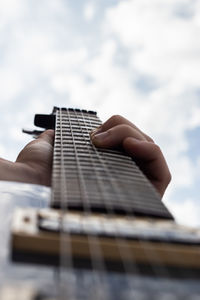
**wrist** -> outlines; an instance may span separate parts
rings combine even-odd
[[[42,184],[40,178],[39,173],[36,173],[35,170],[23,163],[17,162],[13,162],[2,159],[0,159],[0,180],[13,181],[20,182],[33,183],[38,184]]]

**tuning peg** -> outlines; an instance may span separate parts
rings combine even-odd
[[[44,132],[44,130],[36,130],[22,129],[22,132],[33,136],[35,138],[37,138],[40,134]]]

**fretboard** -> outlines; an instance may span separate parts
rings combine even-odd
[[[92,143],[90,139],[90,131],[102,124],[95,112],[75,109],[57,109],[55,113],[56,114],[55,137],[53,166],[52,181],[52,207],[77,210],[92,211],[107,213],[114,213],[134,215],[143,215],[171,219],[173,218],[167,209],[161,201],[160,197],[154,188],[131,158],[122,152],[108,149],[97,149]]]

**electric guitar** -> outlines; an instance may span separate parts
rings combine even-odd
[[[0,299],[9,300],[54,300],[127,299],[143,300],[158,299],[200,299],[200,288],[199,284],[200,270],[200,230],[185,227],[176,224],[172,215],[162,202],[157,192],[132,159],[122,152],[109,149],[98,149],[90,142],[90,131],[102,124],[95,112],[85,110],[60,108],[55,107],[50,115],[35,115],[35,125],[44,129],[26,133],[37,135],[45,129],[55,129],[55,135],[52,176],[52,189],[37,185],[4,182],[0,182],[1,200],[0,204],[1,222],[1,237],[0,276],[1,282]]]

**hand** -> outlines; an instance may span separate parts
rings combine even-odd
[[[48,186],[52,185],[51,184],[51,172],[52,164],[53,150],[54,130],[48,130],[43,133],[35,140],[26,145],[24,149],[20,152],[17,158],[16,162],[13,162],[2,159],[0,159],[0,180],[5,180],[22,182],[40,184]]]
[[[164,157],[158,145],[156,145],[152,139],[133,124],[126,119],[120,116],[114,116],[109,119],[101,126],[95,130],[92,131],[91,135],[91,139],[95,146],[99,147],[108,148],[122,148],[127,154],[131,156],[143,172],[151,182],[160,194],[162,197],[171,179],[171,175]]]

